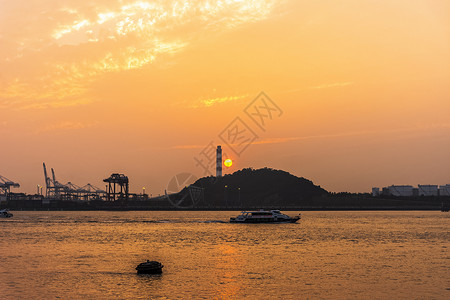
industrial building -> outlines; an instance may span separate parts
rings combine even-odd
[[[389,191],[389,194],[395,196],[399,196],[408,197],[413,196],[413,186],[409,185],[392,185],[388,187]]]
[[[431,196],[450,196],[450,184],[445,185],[440,185],[442,186],[434,185],[418,185],[417,188],[410,185],[392,185],[387,187],[383,187],[380,193],[380,188],[376,187],[372,187],[372,196],[376,197],[381,196],[411,197],[426,196],[430,197]]]
[[[438,196],[439,194],[439,190],[438,185],[419,185],[419,196]]]
[[[439,195],[442,196],[450,196],[450,184],[446,184],[448,185],[441,185],[439,188]]]
[[[376,197],[380,196],[380,189],[377,187],[373,187],[372,190],[372,196]]]

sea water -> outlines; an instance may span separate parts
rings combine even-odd
[[[450,299],[450,222],[449,213],[416,211],[410,212],[303,212],[301,222],[294,224],[229,224],[229,217],[235,217],[239,212],[159,212],[25,212],[15,211],[12,219],[0,219],[0,299],[244,299],[318,299]],[[137,275],[135,267],[146,259],[160,261],[164,266],[162,275]],[[300,212],[286,212],[293,216]]]

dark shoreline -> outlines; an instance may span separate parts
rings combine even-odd
[[[167,208],[147,208],[125,207],[112,207],[108,208],[87,208],[83,209],[77,208],[72,209],[54,208],[18,209],[10,209],[11,212],[24,211],[128,211],[198,211],[252,211],[262,209],[278,209],[282,211],[441,211],[441,207],[373,207],[369,208],[355,207],[345,207],[339,208],[335,207],[317,208],[311,207],[281,208],[277,207],[267,208],[236,208],[232,207],[220,209],[218,208],[189,208],[185,209]]]
[[[76,201],[44,198],[28,197],[18,198],[0,203],[0,209],[7,208],[13,211],[244,211],[264,209],[276,209],[284,211],[439,211],[448,209],[450,202],[450,197],[446,196],[438,197],[420,197],[412,198],[390,197],[372,197],[365,195],[333,195],[326,197],[318,197],[310,199],[300,199],[296,201],[299,203],[283,203],[283,201],[262,201],[259,203],[230,203],[217,204],[206,201],[199,203],[194,206],[182,207],[175,207],[168,201],[150,199],[146,201],[128,200],[106,201],[97,200],[87,201]]]

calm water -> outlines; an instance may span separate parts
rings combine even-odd
[[[260,299],[280,298],[375,299],[450,299],[450,232],[450,213],[436,212],[302,212],[303,220],[298,224],[235,224],[223,223],[231,216],[235,216],[238,212],[14,212],[13,219],[0,219],[0,299],[150,299],[239,299],[243,298]],[[158,260],[165,265],[163,275],[136,275],[134,267],[145,259]]]

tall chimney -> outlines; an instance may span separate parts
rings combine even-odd
[[[220,144],[218,147],[217,145],[216,156],[216,177],[222,177],[222,150]]]

